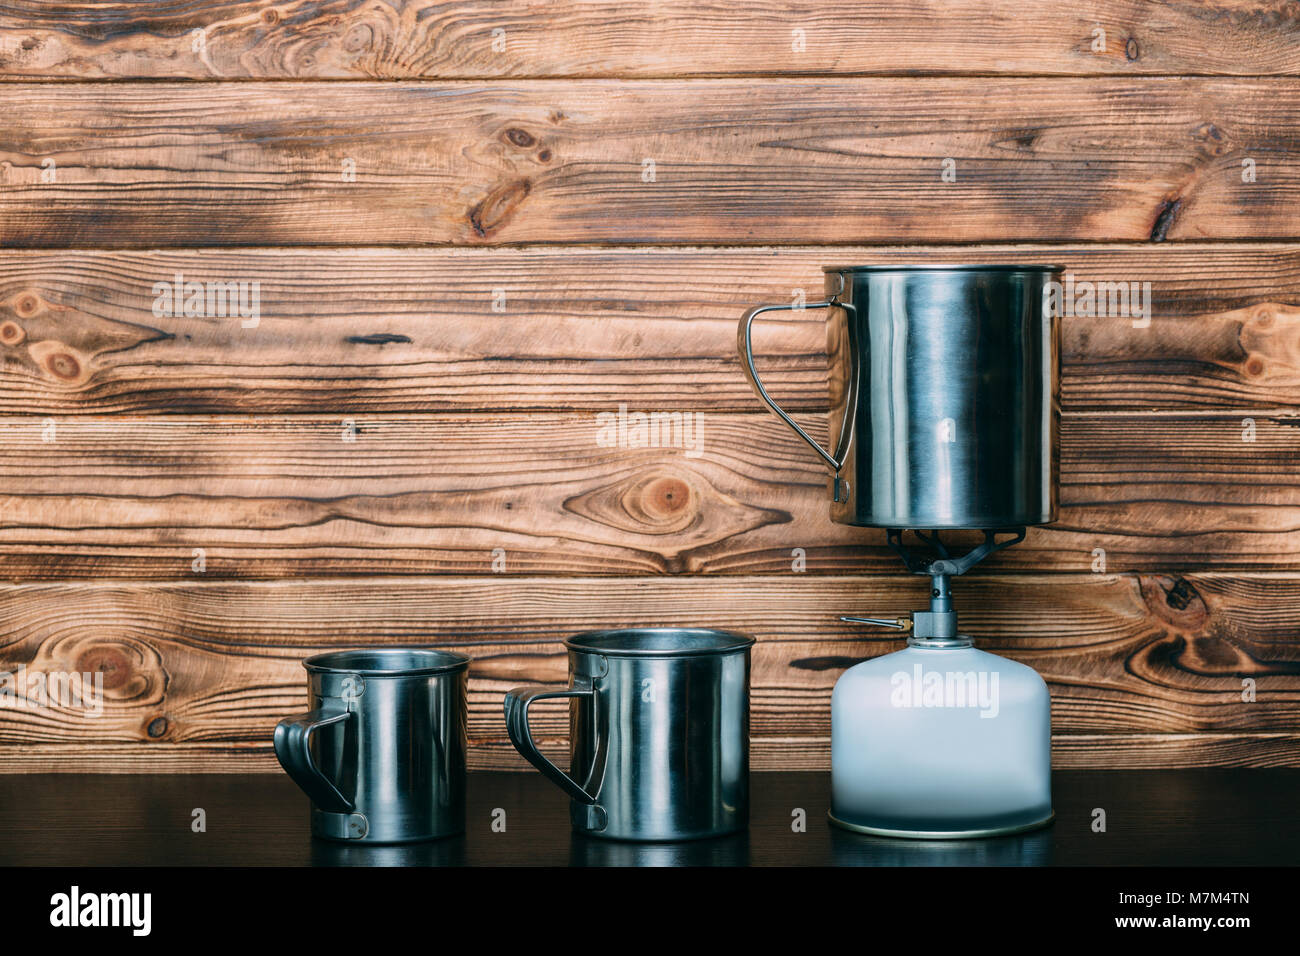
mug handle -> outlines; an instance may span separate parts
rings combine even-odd
[[[311,756],[310,741],[314,732],[320,728],[347,720],[352,714],[347,711],[319,709],[279,722],[274,733],[274,749],[281,766],[308,796],[314,805],[323,811],[341,813],[354,811],[357,805],[341,793],[335,784],[318,769]]]
[[[594,697],[593,689],[555,686],[523,686],[509,690],[504,697],[504,708],[508,733],[511,741],[519,753],[575,800],[586,805],[595,805],[598,799],[560,769],[538,750],[532,737],[528,721],[528,708],[535,700]],[[603,737],[598,737],[597,750],[603,749]]]
[[[747,311],[740,321],[738,329],[738,349],[743,360],[742,369],[759,398],[774,412],[830,466],[837,476],[842,469],[855,419],[858,387],[858,371],[856,359],[851,355],[852,367],[849,402],[842,423],[835,456],[825,450],[769,396],[756,370],[752,348],[752,324],[758,316],[767,312],[830,308],[839,307],[851,313],[856,312],[852,305],[832,299],[804,306],[788,305],[769,305],[756,307]]]

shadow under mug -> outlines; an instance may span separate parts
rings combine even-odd
[[[526,686],[509,690],[504,701],[507,729],[516,749],[571,797],[571,820],[577,832],[619,840],[664,841],[715,837],[745,829],[748,823],[749,678],[751,638],[724,631],[680,628],[648,628],[587,632],[567,640],[570,675],[568,686]],[[537,750],[529,728],[529,706],[537,700],[570,698],[570,773],[566,774]]]
[[[313,834],[327,839],[371,843],[401,843],[432,839],[460,833],[465,829],[468,658],[451,652],[416,648],[374,648],[327,653],[306,659],[311,711],[279,722],[274,735],[274,750],[285,771],[312,800],[311,827]]]

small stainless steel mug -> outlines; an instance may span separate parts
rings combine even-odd
[[[464,832],[467,735],[467,658],[456,653],[416,648],[376,648],[326,653],[306,659],[311,712],[279,722],[274,735],[274,749],[283,768],[311,799],[312,834],[329,839],[370,843],[401,843],[432,839]]]
[[[739,323],[738,342],[744,370],[759,398],[809,444],[833,472],[831,518],[842,524],[903,529],[999,529],[1048,523],[1057,517],[1059,323],[1052,293],[1059,267],[1031,265],[882,266],[826,267],[825,300],[805,307],[829,309],[830,435],[838,436],[833,453],[821,447],[768,394],[755,369],[751,338],[752,322],[763,313],[794,310],[794,305],[761,306],[748,311]]]
[[[753,639],[728,632],[703,629],[650,628],[588,632],[566,640],[570,673],[569,686],[530,686],[515,688],[505,695],[505,713],[509,736],[519,752],[571,797],[571,820],[576,831],[605,838],[641,841],[684,840],[717,836],[745,829],[748,823],[749,665]],[[537,750],[529,730],[528,711],[533,701],[571,697],[570,774],[566,774]]]

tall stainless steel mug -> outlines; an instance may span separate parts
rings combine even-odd
[[[991,529],[1042,524],[1055,519],[1057,508],[1059,389],[1059,320],[1049,301],[1058,267],[1025,265],[826,267],[826,300],[806,307],[829,309],[830,434],[837,437],[833,452],[820,447],[768,394],[755,369],[751,335],[754,318],[767,312],[794,310],[796,305],[772,305],[753,308],[741,319],[738,338],[743,367],[758,397],[810,445],[833,471],[831,516],[834,521],[851,525],[906,529]]]
[[[748,693],[751,638],[727,632],[703,629],[650,628],[588,632],[567,640],[570,678],[568,686],[525,686],[508,691],[504,701],[508,733],[517,750],[571,797],[571,818],[576,831],[610,839],[649,841],[683,840],[717,836],[744,829],[748,822]],[[529,727],[529,707],[534,701],[570,697],[570,772],[566,774],[536,749]]]
[[[451,652],[410,648],[379,648],[328,653],[306,659],[311,711],[278,723],[273,744],[282,767],[311,799],[312,833],[323,838],[371,843],[398,843],[432,839],[465,831],[467,685],[468,658]]]

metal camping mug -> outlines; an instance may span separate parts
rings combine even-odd
[[[278,723],[273,746],[283,768],[311,799],[312,834],[329,839],[373,843],[401,843],[432,839],[465,831],[467,672],[469,659],[456,653],[417,648],[376,648],[328,653],[306,659],[311,711]]]
[[[1059,415],[1059,321],[1050,296],[1061,267],[1029,265],[834,266],[824,269],[826,300],[803,308],[829,308],[830,434],[837,437],[834,452],[824,449],[769,396],[755,369],[751,338],[753,321],[761,314],[800,308],[790,304],[752,308],[740,321],[738,340],[743,369],[759,398],[816,451],[833,472],[831,518],[840,524],[903,529],[993,529],[1042,524],[1056,519]]]
[[[504,700],[508,733],[517,750],[571,797],[571,820],[577,832],[605,838],[640,841],[684,840],[717,836],[745,829],[748,823],[748,699],[751,638],[723,631],[702,629],[650,628],[587,632],[567,640],[570,677],[568,686],[525,686],[508,691]],[[570,773],[566,774],[537,750],[530,732],[528,713],[533,701],[570,697]]]

